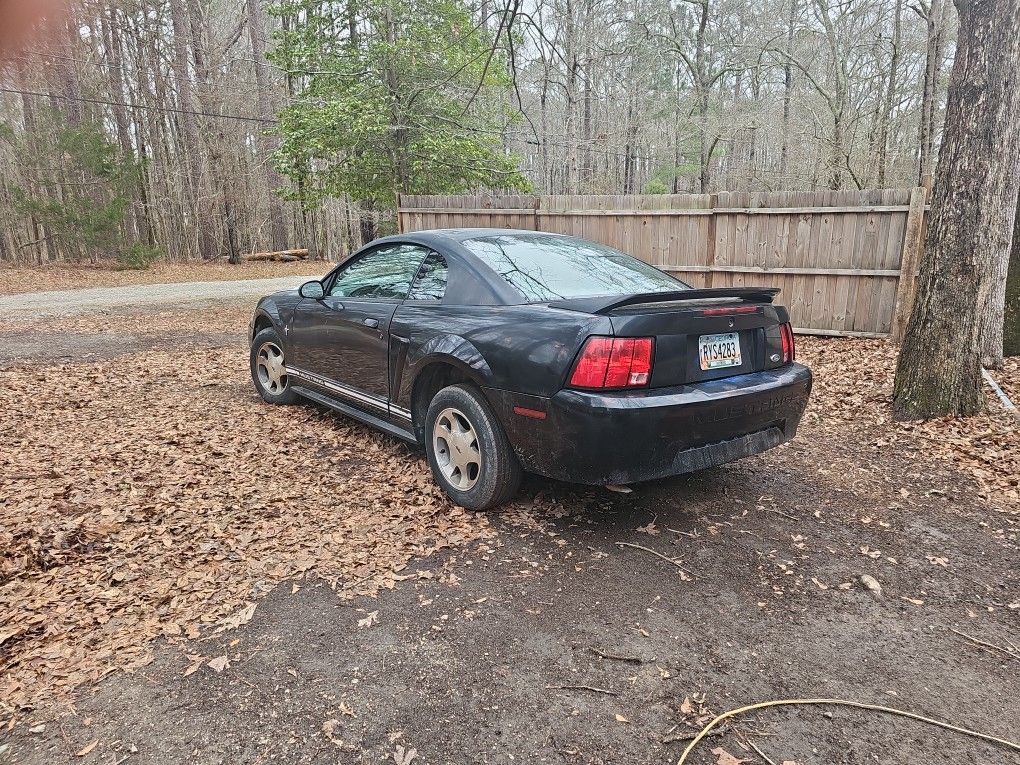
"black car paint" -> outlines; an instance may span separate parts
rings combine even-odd
[[[433,364],[452,366],[484,392],[525,469],[551,477],[594,484],[647,480],[733,459],[793,438],[811,388],[811,372],[800,364],[777,364],[768,358],[781,347],[778,325],[790,319],[784,307],[763,303],[751,315],[705,316],[697,302],[687,307],[645,305],[598,312],[615,301],[530,303],[459,243],[464,238],[511,233],[504,230],[472,230],[415,232],[377,240],[351,256],[322,280],[327,293],[333,274],[368,250],[387,243],[414,243],[445,256],[449,281],[443,301],[301,298],[297,290],[276,293],[260,300],[252,321],[252,334],[270,323],[279,333],[299,393],[412,442],[423,443],[422,409],[413,402],[414,383]],[[584,392],[565,387],[583,340],[592,335],[656,336],[655,362],[649,389],[615,392]],[[748,353],[741,367],[702,372],[687,335],[737,331]],[[542,412],[546,418],[521,417],[515,406]],[[755,443],[737,441],[755,433]]]

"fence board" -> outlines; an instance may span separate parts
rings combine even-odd
[[[484,227],[540,230],[573,235],[610,245],[656,266],[695,286],[761,285],[779,287],[798,331],[835,335],[875,337],[890,334],[897,310],[911,299],[909,285],[899,286],[904,247],[916,253],[926,220],[907,229],[908,213],[924,215],[910,189],[759,193],[723,192],[711,195],[628,195],[402,196],[399,201],[400,231],[446,228]]]

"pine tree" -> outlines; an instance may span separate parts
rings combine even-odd
[[[494,98],[510,86],[505,63],[491,32],[474,24],[468,7],[458,0],[368,0],[339,3],[305,0],[277,4],[272,11],[295,21],[280,35],[271,59],[297,77],[300,86],[292,104],[281,113],[282,144],[277,154],[282,170],[296,184],[295,196],[306,204],[343,193],[372,205],[393,207],[397,193],[454,193],[481,187],[526,188],[515,158],[503,150],[502,131],[510,120],[505,99]]]

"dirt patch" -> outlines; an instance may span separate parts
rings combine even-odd
[[[695,475],[643,485],[627,496],[531,478],[509,511],[491,518],[460,513],[437,494],[422,458],[390,439],[314,407],[269,408],[258,402],[245,376],[245,307],[165,317],[190,344],[188,357],[161,346],[92,363],[17,362],[0,372],[0,550],[0,638],[0,695],[17,724],[0,738],[9,762],[293,763],[376,763],[414,754],[414,765],[476,762],[663,763],[674,760],[704,715],[760,700],[794,696],[836,696],[899,707],[1009,738],[1020,728],[1020,709],[1011,702],[1020,674],[1020,585],[1014,430],[1001,411],[973,421],[894,425],[887,406],[894,350],[888,343],[804,339],[798,349],[817,374],[815,393],[797,441],[766,454]],[[714,747],[757,763],[751,741],[778,763],[943,762],[1020,763],[1002,749],[900,720],[844,710],[787,710],[755,713],[697,751],[690,763],[718,765]],[[77,318],[47,325],[47,331],[89,334],[101,320],[101,337],[145,336],[146,315]],[[881,583],[880,597],[860,584],[865,573]]]
[[[329,270],[331,264],[321,261],[302,261],[291,263],[264,262],[244,263],[236,266],[225,263],[158,263],[145,270],[116,270],[108,267],[59,265],[27,267],[0,267],[0,295],[7,295],[56,290],[72,290],[86,288],[203,281],[229,281],[283,277],[294,275],[319,276]]]
[[[243,350],[247,328],[256,300],[247,300],[183,312],[179,309],[150,310],[134,308],[111,309],[66,317],[4,322],[4,330],[0,332],[0,364],[46,364],[107,359],[130,353],[139,353],[149,350],[232,345]]]

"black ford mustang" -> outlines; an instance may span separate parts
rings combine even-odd
[[[644,481],[702,469],[770,449],[794,437],[813,382],[809,369],[794,362],[794,340],[786,309],[771,303],[778,290],[759,288],[695,289],[638,260],[610,248],[568,236],[502,229],[464,229],[420,232],[384,238],[367,245],[320,280],[260,300],[251,324],[251,371],[257,391],[267,402],[285,404],[308,398],[425,448],[435,478],[457,504],[474,509],[494,508],[514,496],[523,469],[561,480],[597,485]]]

